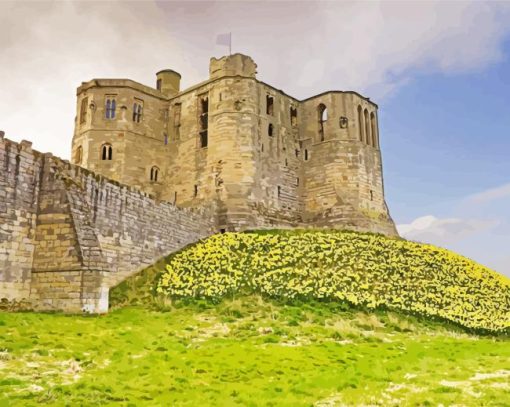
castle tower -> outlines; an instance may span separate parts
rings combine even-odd
[[[165,159],[168,154],[167,147],[167,115],[168,103],[163,91],[171,93],[178,84],[176,73],[163,71],[159,77],[164,85],[161,92],[127,79],[96,79],[81,84],[77,91],[77,113],[72,148],[72,162],[116,181],[143,189],[156,195],[160,194],[163,186],[165,166]]]
[[[302,102],[305,119],[301,129],[306,158],[303,164],[303,169],[305,181],[303,197],[304,205],[303,222],[317,226],[352,229],[377,232],[393,235],[397,233],[388,212],[384,197],[382,169],[377,118],[377,105],[355,92],[327,92]]]

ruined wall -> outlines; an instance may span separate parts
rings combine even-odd
[[[162,256],[215,232],[216,228],[214,216],[208,213],[177,208],[170,203],[157,201],[133,187],[125,186],[51,156],[32,151],[28,142],[18,144],[5,139],[0,139],[0,192],[0,298],[11,300],[27,299],[35,309],[52,310],[106,312],[108,304],[108,289]]]
[[[15,300],[29,297],[30,292],[31,274],[35,241],[36,218],[41,168],[43,164],[42,156],[32,152],[31,143],[24,141],[19,144],[7,141],[0,134],[0,298]]]

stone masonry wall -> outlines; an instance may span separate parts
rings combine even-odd
[[[106,312],[108,307],[108,290],[130,275],[165,255],[216,231],[215,218],[206,211],[179,209],[167,202],[160,202],[132,187],[124,186],[52,156],[32,151],[29,142],[16,143],[2,138],[0,144],[0,297],[12,302],[26,299],[32,308],[42,310],[62,310],[70,312]]]

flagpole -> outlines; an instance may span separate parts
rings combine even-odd
[[[230,31],[229,35],[230,33],[229,49],[229,55],[232,55],[231,47],[232,43],[232,34]]]

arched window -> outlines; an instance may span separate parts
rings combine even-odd
[[[321,103],[318,107],[318,112],[319,132],[319,137],[320,141],[324,141],[325,140],[324,129],[324,124],[328,119],[327,107],[323,104]]]
[[[75,153],[75,164],[81,164],[82,160],[83,150],[81,146],[78,146]]]
[[[371,143],[371,137],[370,133],[369,116],[368,111],[366,108],[364,111],[365,129],[365,134],[366,142],[369,146]]]
[[[269,115],[273,115],[274,109],[273,110],[274,104],[274,99],[272,96],[268,95],[266,95],[266,114]]]
[[[273,135],[273,126],[274,125],[270,124],[268,126],[268,136],[272,137]]]
[[[357,111],[358,109],[358,117],[359,135],[359,141],[363,142],[364,140],[364,134],[363,130],[364,126],[363,127],[362,109],[360,105],[359,104]]]
[[[373,147],[377,148],[378,147],[377,132],[377,128],[375,114],[372,112],[370,115],[371,132],[372,136],[372,143]]]
[[[101,160],[112,160],[112,147],[110,144],[106,143],[102,145],[101,150]]]
[[[159,169],[157,166],[153,166],[150,171],[150,180],[153,182],[157,182],[158,180],[159,173]]]

